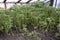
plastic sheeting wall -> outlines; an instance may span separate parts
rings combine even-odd
[[[9,3],[11,4],[6,4],[7,8],[9,8],[15,4]],[[5,2],[17,2],[19,0],[8,0]],[[0,7],[5,8],[4,3],[0,3]],[[27,2],[29,0],[21,0],[21,2]],[[38,1],[36,0],[32,0],[31,2]],[[0,2],[3,2],[5,0],[0,0]]]

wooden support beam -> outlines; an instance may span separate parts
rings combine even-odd
[[[14,4],[20,3],[21,0],[19,0]]]
[[[19,0],[15,3],[18,3],[22,0]]]
[[[28,3],[33,0],[30,0],[25,3]]]
[[[4,0],[3,3],[4,3],[8,0]]]
[[[4,0],[3,2],[5,7],[5,11],[7,7],[6,5],[6,1],[8,0]]]
[[[54,0],[50,0],[50,6],[53,6]]]

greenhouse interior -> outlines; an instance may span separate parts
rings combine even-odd
[[[60,40],[60,1],[58,0],[0,0],[0,40]]]

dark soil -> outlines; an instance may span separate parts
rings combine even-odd
[[[3,33],[4,34],[0,34],[0,40],[37,40],[37,37],[39,37],[43,40],[57,40],[54,38],[49,36],[44,34],[45,33],[40,33],[36,35],[38,36],[32,37],[25,35],[27,34],[22,33],[18,33],[14,32],[16,33],[11,33],[7,34]]]
[[[24,31],[20,30],[20,32],[18,29],[18,31],[15,29],[11,30],[8,34],[6,33],[0,32],[0,40],[37,40],[37,37],[41,38],[41,40],[56,40],[56,38],[51,35],[49,35],[53,33],[48,33],[46,34],[42,32],[41,33],[38,29],[37,32],[35,33],[38,33],[34,36],[27,36],[26,32],[25,34]],[[30,28],[29,27],[29,29],[30,29]]]
[[[0,36],[0,40],[38,40],[34,37],[30,37],[23,33],[19,33],[13,34],[14,33],[10,34],[1,34]]]

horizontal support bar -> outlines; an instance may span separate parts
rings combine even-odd
[[[6,4],[11,3],[17,3],[15,2],[5,2]],[[26,4],[26,2],[20,2],[18,3],[25,4]],[[0,3],[4,3],[2,2],[0,2]]]

